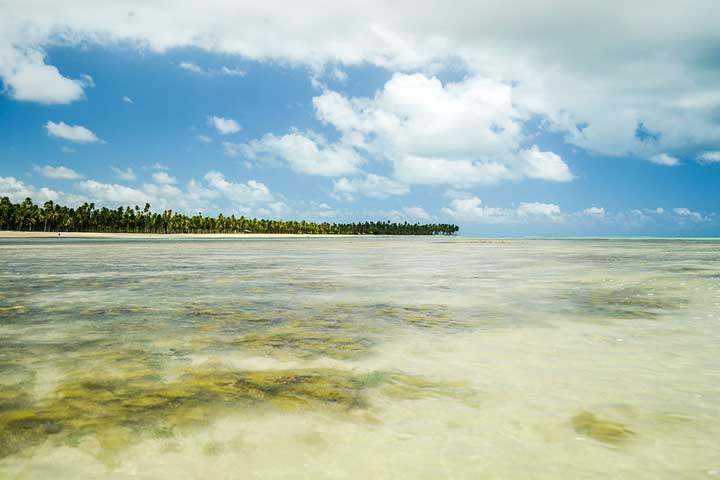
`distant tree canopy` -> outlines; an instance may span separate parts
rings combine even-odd
[[[380,235],[452,235],[459,231],[459,227],[452,224],[419,224],[379,222],[345,223],[317,223],[302,221],[271,220],[219,215],[214,217],[200,215],[189,216],[168,210],[161,213],[151,212],[151,206],[147,203],[142,209],[138,206],[113,209],[95,207],[94,203],[85,203],[74,209],[47,201],[41,208],[29,198],[20,203],[12,203],[8,197],[1,197],[0,202],[0,230],[124,233],[283,233],[306,234],[357,234]]]

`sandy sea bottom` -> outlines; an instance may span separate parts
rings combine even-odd
[[[321,239],[151,240],[0,240],[0,478],[37,479],[122,478],[458,478],[668,478],[720,478],[720,324],[720,242],[668,240],[519,240],[495,242],[458,238],[329,238]]]

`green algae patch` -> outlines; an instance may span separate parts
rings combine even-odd
[[[378,309],[378,313],[383,317],[400,323],[400,324],[427,330],[449,330],[466,329],[473,326],[471,322],[466,317],[462,317],[452,314],[451,310],[445,305],[418,305],[416,306],[406,306],[402,307],[388,306]]]
[[[383,373],[373,372],[363,377],[366,384],[375,386],[383,396],[396,400],[418,400],[428,398],[441,398],[457,400],[471,407],[477,407],[479,399],[476,391],[464,382],[439,381],[420,376],[410,375],[398,372],[389,372]]]
[[[286,283],[287,287],[295,289],[311,290],[316,291],[321,291],[336,290],[340,288],[339,284],[331,281],[321,280],[291,279]]]
[[[27,307],[24,305],[11,305],[9,306],[0,306],[0,318],[5,317],[11,317],[22,314],[27,312]]]
[[[295,326],[286,326],[279,328],[249,333],[236,340],[233,344],[242,349],[270,355],[291,355],[303,358],[313,358],[325,356],[338,359],[352,359],[367,355],[373,343],[368,337],[360,337],[347,333],[331,331],[325,331],[313,328],[299,328]]]
[[[608,443],[618,443],[635,434],[634,432],[621,423],[609,420],[600,419],[590,412],[583,411],[572,417],[571,422],[573,428],[577,433],[601,442]]]
[[[294,409],[330,408],[342,411],[366,406],[362,383],[357,381],[353,372],[337,370],[312,370],[252,372],[238,372],[212,368],[187,370],[177,381],[165,383],[144,371],[132,375],[71,382],[60,385],[53,397],[33,403],[18,391],[15,395],[5,393],[0,414],[0,459],[45,442],[51,435],[68,445],[78,445],[83,436],[94,435],[104,449],[121,450],[144,435],[155,437],[161,432],[170,437],[175,427],[186,427],[206,423],[224,412],[266,404],[270,406],[292,403]]]
[[[276,312],[260,311],[252,309],[228,309],[218,308],[208,304],[190,303],[178,312],[198,330],[203,333],[231,334],[276,324],[281,321]]]
[[[674,296],[668,292],[655,290],[650,288],[632,287],[630,288],[604,289],[586,289],[582,288],[574,290],[566,295],[565,299],[570,300],[572,304],[580,309],[583,314],[622,319],[655,319],[666,313],[683,307],[689,302],[685,299]]]
[[[19,453],[47,441],[73,446],[82,446],[84,437],[93,437],[102,449],[101,460],[111,462],[112,456],[144,438],[168,438],[175,435],[176,429],[205,424],[222,415],[245,409],[262,407],[279,413],[315,410],[324,410],[345,414],[371,407],[369,392],[392,399],[450,398],[468,402],[473,393],[463,385],[434,381],[398,372],[373,372],[361,374],[342,369],[309,369],[253,371],[233,371],[211,364],[203,367],[186,369],[175,381],[164,382],[150,369],[120,372],[113,376],[78,380],[60,384],[52,396],[34,401],[19,389],[3,393],[0,404],[0,458]]]

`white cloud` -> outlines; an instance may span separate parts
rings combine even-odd
[[[155,182],[161,184],[172,184],[176,183],[176,178],[171,176],[165,171],[158,171],[154,173],[153,172],[152,176]]]
[[[87,74],[81,74],[79,80],[78,80],[83,87],[88,88],[95,87],[95,83],[94,82],[93,77]]]
[[[515,178],[515,176],[508,166],[499,162],[486,162],[467,160],[453,160],[441,158],[433,158],[409,156],[399,158],[394,161],[394,174],[400,180],[409,184],[424,184],[428,185],[443,184],[462,186],[477,184],[488,185]]]
[[[200,142],[205,143],[207,144],[212,143],[213,139],[206,135],[196,135],[195,138],[197,140]]]
[[[570,171],[568,165],[562,160],[560,156],[552,152],[542,152],[535,144],[530,149],[521,151],[520,156],[524,164],[521,173],[530,178],[549,180],[561,182],[566,182],[572,180],[573,176]]]
[[[6,0],[0,10],[0,71],[6,90],[17,98],[62,104],[82,97],[82,87],[45,63],[40,48],[57,45],[112,44],[122,41],[159,52],[175,48],[197,48],[256,60],[303,64],[317,71],[328,65],[348,66],[370,64],[396,71],[434,71],[457,64],[472,77],[501,83],[512,90],[512,103],[523,119],[538,114],[545,127],[565,135],[568,142],[595,153],[649,157],[665,152],[669,155],[695,147],[717,149],[720,132],[716,114],[720,105],[719,64],[714,61],[720,40],[717,19],[720,9],[716,0],[696,0],[690,8],[683,2],[620,1],[586,2],[555,0],[552,5],[534,0],[514,0],[512,10],[502,0],[457,0],[451,8],[437,0],[398,0],[391,5],[381,0],[353,3],[314,0],[298,3],[276,2],[252,3],[215,0],[174,4],[170,10],[165,2],[150,1],[135,5],[79,0],[73,2]],[[641,122],[652,135],[636,135]]]
[[[357,173],[360,165],[364,163],[365,159],[358,155],[353,149],[341,144],[328,143],[324,137],[309,132],[305,134],[294,132],[279,137],[269,133],[260,139],[251,141],[246,144],[224,144],[226,154],[230,156],[242,155],[249,160],[260,160],[264,158],[272,160],[279,160],[287,162],[293,170],[299,173],[324,176],[337,176]]]
[[[45,54],[36,48],[15,48],[3,44],[2,34],[0,34],[0,76],[5,86],[5,90],[14,100],[29,101],[45,104],[66,104],[83,98],[83,87],[87,86],[87,78],[92,79],[88,76],[80,80],[75,80],[64,77],[55,66],[45,64]],[[2,32],[3,21],[0,19],[0,32]],[[0,16],[5,15],[0,6]]]
[[[606,214],[605,209],[601,207],[597,207],[593,206],[585,209],[581,212],[582,215],[593,218],[604,218]]]
[[[680,161],[676,158],[665,153],[660,153],[649,158],[650,161],[657,164],[665,166],[676,166],[680,165]]]
[[[253,204],[259,202],[272,202],[274,198],[265,184],[254,180],[250,180],[245,183],[234,183],[226,180],[222,173],[215,171],[211,171],[206,174],[204,178],[210,187],[220,193],[227,199],[234,203],[239,204],[248,203]]]
[[[64,153],[73,153],[76,151],[75,148],[64,145],[61,147],[61,151]]]
[[[238,68],[234,68],[226,66],[223,66],[219,69],[208,69],[192,62],[184,61],[177,65],[181,68],[181,69],[206,76],[213,77],[219,74],[227,76],[246,76],[246,71]]]
[[[371,198],[381,199],[396,195],[404,195],[409,192],[409,188],[404,184],[395,180],[382,176],[374,174],[368,174],[362,178],[354,178],[350,179],[343,177],[333,182],[333,194],[337,197],[349,201],[354,200],[354,195],[359,194]]]
[[[91,198],[98,201],[113,204],[138,204],[151,203],[153,199],[148,193],[142,190],[118,184],[110,184],[98,182],[94,180],[86,180],[77,183],[75,187],[80,190]]]
[[[131,98],[127,96],[123,96],[122,99],[122,101],[129,104],[133,104],[134,102]]]
[[[680,217],[684,218],[688,218],[694,221],[698,222],[703,220],[703,216],[699,213],[684,207],[674,208],[673,213]]]
[[[555,220],[561,220],[561,211],[559,206],[555,204],[542,203],[538,202],[531,202],[529,203],[521,203],[517,209],[517,214],[522,217],[546,217]]]
[[[206,73],[204,69],[195,63],[184,61],[177,65],[182,69],[195,73],[205,74]]]
[[[79,125],[69,125],[62,122],[56,123],[49,120],[45,125],[48,135],[77,143],[93,143],[101,141],[91,130]]]
[[[239,183],[228,181],[222,173],[215,171],[209,171],[202,181],[190,180],[184,190],[174,185],[165,183],[147,183],[137,188],[124,185],[87,180],[76,183],[74,187],[96,203],[110,205],[141,205],[149,202],[155,210],[163,210],[169,208],[194,214],[198,211],[219,210],[215,201],[226,200],[232,205],[231,211],[246,214],[257,214],[278,215],[287,209],[286,205],[274,197],[266,185],[255,180]]]
[[[340,82],[344,82],[346,81],[348,77],[346,73],[342,70],[336,67],[332,70],[331,75],[333,79]]]
[[[148,168],[152,170],[169,170],[169,167],[166,165],[156,161],[148,167],[142,167],[144,168]]]
[[[522,203],[515,209],[482,206],[482,200],[476,197],[458,198],[451,201],[450,206],[442,209],[443,213],[456,220],[491,224],[514,223],[525,221],[545,221],[558,222],[563,221],[564,217],[559,206],[554,204],[535,202]]]
[[[223,66],[220,71],[223,75],[234,76],[243,76],[247,75],[245,70]]]
[[[425,209],[419,206],[406,206],[402,210],[406,217],[412,220],[423,221],[431,220],[432,216]]]
[[[111,166],[111,169],[115,174],[118,179],[128,181],[132,181],[136,180],[136,176],[133,170],[129,167],[124,170],[114,166]]]
[[[208,123],[214,127],[220,134],[224,135],[236,133],[240,131],[241,127],[235,119],[212,116],[208,118]]]
[[[565,182],[573,178],[566,163],[556,153],[540,151],[534,144],[530,149],[522,149],[522,114],[514,107],[511,86],[488,79],[474,77],[455,83],[442,84],[437,78],[418,74],[395,74],[373,98],[347,98],[334,91],[327,91],[313,100],[318,118],[338,129],[342,135],[342,144],[387,160],[393,164],[395,178],[410,184],[450,184],[455,185],[494,184],[504,180],[517,180],[525,177]]]
[[[705,152],[701,154],[696,158],[702,163],[715,163],[720,162],[720,151],[708,151],[710,152]]]
[[[506,209],[483,206],[481,200],[476,197],[462,199],[456,199],[452,200],[450,206],[442,209],[443,213],[456,220],[486,223],[508,223],[513,221],[513,216],[511,211]]]
[[[43,187],[38,189],[19,180],[13,177],[0,177],[0,197],[7,196],[12,202],[19,202],[28,197],[32,198],[36,202],[42,202],[50,200],[57,201],[62,198],[63,193]]]
[[[33,169],[36,172],[47,178],[60,179],[70,180],[79,179],[83,176],[71,169],[67,167],[63,166],[59,166],[55,167],[48,165],[44,166],[34,166]]]

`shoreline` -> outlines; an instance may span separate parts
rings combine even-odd
[[[497,243],[503,243],[511,241],[520,241],[547,240],[560,241],[564,240],[597,241],[655,241],[659,240],[676,241],[707,241],[720,242],[720,237],[680,237],[614,236],[599,237],[595,236],[581,237],[536,237],[530,236],[508,237],[495,237],[451,235],[412,235],[330,234],[292,234],[270,233],[230,233],[222,234],[218,233],[206,234],[188,233],[166,234],[142,233],[69,232],[48,232],[14,231],[0,230],[0,240],[45,239],[203,239],[256,239],[327,238],[430,238],[459,239]]]
[[[248,238],[331,238],[380,237],[383,235],[315,234],[291,234],[269,233],[251,233],[203,234],[187,233],[165,234],[143,233],[116,233],[94,232],[41,232],[19,231],[0,231],[0,240],[9,239],[64,239],[68,238],[75,239],[168,239],[191,238],[206,238],[210,239],[231,238],[239,239]],[[394,236],[414,237],[418,235],[391,235]]]

